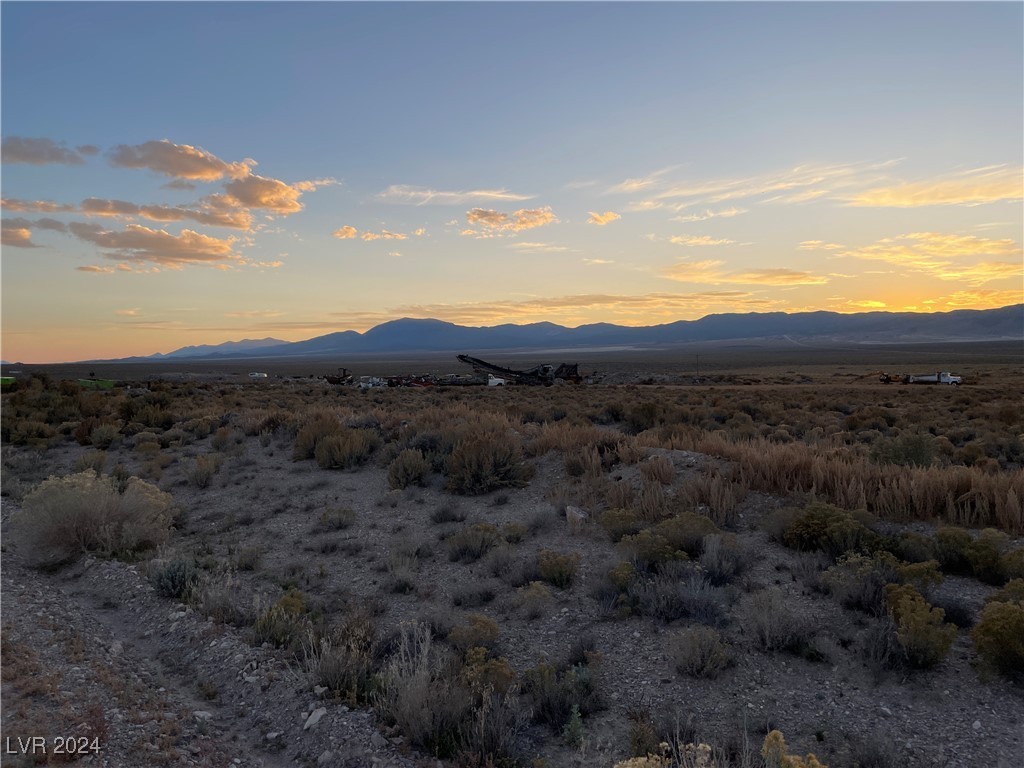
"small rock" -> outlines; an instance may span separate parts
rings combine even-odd
[[[370,741],[372,746],[379,749],[384,748],[388,746],[388,741],[383,735],[376,731],[372,733]]]
[[[325,750],[319,757],[317,761],[317,766],[326,766],[332,761],[334,757],[334,753],[329,750]]]
[[[193,716],[198,720],[202,722],[206,722],[212,720],[213,716],[210,712],[202,710],[198,710],[193,712]]]
[[[892,711],[889,709],[883,706],[884,707],[880,707],[880,711],[886,716],[888,717],[892,717],[893,715]]]
[[[313,711],[306,720],[303,727],[305,731],[315,726],[327,712],[326,708],[321,707]]]
[[[981,720],[975,720],[972,725],[973,730],[977,731],[981,729],[982,725],[980,721]]]
[[[326,686],[319,685],[314,687],[313,691],[316,696],[321,696],[329,690]]]
[[[265,740],[272,741],[276,739],[280,736],[280,732],[268,732],[265,736]]]

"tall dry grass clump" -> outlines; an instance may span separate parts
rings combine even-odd
[[[1024,513],[1021,501],[1024,496],[1024,469],[992,473],[983,467],[927,467],[874,464],[845,449],[834,449],[830,452],[797,443],[779,444],[763,439],[733,443],[722,433],[713,433],[696,440],[692,449],[736,461],[738,480],[752,489],[784,495],[802,493],[815,495],[846,509],[866,509],[884,519],[898,521],[941,519],[956,525],[975,527],[995,527],[1011,533],[1024,533]]]
[[[28,561],[38,568],[52,568],[71,562],[86,551],[106,557],[126,556],[155,547],[167,540],[174,513],[172,497],[151,484],[134,477],[129,478],[121,491],[107,478],[88,471],[63,477],[50,477],[24,498],[21,512],[13,518],[17,538]]]

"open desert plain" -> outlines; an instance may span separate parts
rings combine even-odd
[[[703,349],[703,375],[693,376],[694,355],[624,356],[581,367],[585,383],[545,386],[340,387],[295,371],[252,381],[244,374],[159,367],[104,392],[35,369],[3,396],[3,587],[4,731],[8,739],[64,735],[103,745],[78,757],[83,764],[240,766],[614,765],[761,766],[767,733],[779,731],[797,764],[887,766],[1015,766],[1023,761],[1024,513],[1024,391],[1016,348],[998,344],[961,353],[961,386],[884,384],[866,370],[889,363],[885,348],[839,367],[822,351]],[[937,345],[903,353],[922,365],[935,354],[954,360],[958,349]],[[423,370],[440,359],[393,362]],[[4,765],[32,765],[26,756],[5,755]]]
[[[85,768],[1023,768],[1024,748],[1024,2],[391,2],[0,0],[0,768],[70,765]]]

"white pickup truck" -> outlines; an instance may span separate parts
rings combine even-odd
[[[932,374],[914,375],[905,376],[904,383],[911,384],[946,384],[956,386],[962,383],[962,377],[954,375],[949,372],[937,372]]]

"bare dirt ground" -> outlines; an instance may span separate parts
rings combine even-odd
[[[541,724],[529,728],[526,755],[551,765],[608,766],[630,755],[630,713],[646,709],[656,721],[674,721],[688,738],[741,748],[745,739],[756,750],[768,729],[780,728],[795,753],[813,752],[829,765],[1014,766],[1024,765],[1024,697],[1008,681],[978,675],[967,630],[959,630],[951,653],[935,670],[879,673],[860,654],[869,619],[804,585],[797,554],[770,541],[758,525],[767,512],[789,501],[752,492],[741,504],[735,533],[753,563],[739,581],[727,587],[724,632],[736,650],[736,663],[713,681],[677,675],[667,653],[667,642],[690,622],[608,615],[588,588],[619,556],[603,531],[592,523],[572,531],[551,498],[570,481],[557,451],[535,460],[536,474],[526,487],[459,499],[443,489],[439,476],[427,488],[391,491],[382,466],[327,472],[311,461],[291,461],[291,437],[245,438],[239,434],[209,488],[197,488],[187,479],[190,458],[208,452],[208,438],[170,450],[174,459],[158,482],[185,512],[162,557],[194,558],[214,573],[227,572],[247,592],[274,600],[286,586],[300,589],[326,617],[354,604],[373,606],[383,635],[414,619],[463,623],[472,612],[494,619],[500,630],[495,652],[519,670],[563,658],[582,636],[602,655],[597,674],[607,707],[586,719],[583,743],[574,747]],[[296,655],[251,643],[251,631],[212,621],[185,604],[157,596],[141,564],[86,558],[54,575],[28,569],[7,535],[18,501],[3,499],[3,728],[6,739],[44,735],[52,752],[55,736],[99,738],[100,750],[79,756],[84,766],[432,766],[441,762],[410,750],[402,737],[375,720],[372,708],[352,708],[326,695]],[[531,561],[541,549],[581,554],[580,573],[570,589],[554,589],[532,618],[488,557],[468,564],[449,561],[443,537],[476,522],[526,527],[521,542],[507,545],[512,561]],[[744,608],[764,589],[779,589],[793,614],[812,623],[821,661],[759,649],[743,625]],[[69,474],[85,448],[68,443],[41,453],[22,448],[3,471],[29,484],[51,474]],[[652,449],[675,468],[669,495],[716,460],[693,453]],[[992,589],[970,578],[948,577],[942,588],[976,612]],[[418,549],[408,594],[393,592],[393,558]],[[325,509],[353,509],[355,522],[344,530],[324,531],[317,525]],[[141,473],[141,458],[125,443],[108,451],[107,461]],[[259,564],[251,571],[230,569],[240,550],[258,548]],[[619,465],[611,472],[619,481],[639,484],[639,467]],[[455,507],[465,522],[432,522],[432,512]],[[9,746],[2,765],[40,764]],[[865,762],[876,751],[889,762]]]

